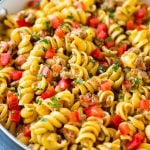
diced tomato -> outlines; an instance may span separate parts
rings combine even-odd
[[[46,77],[47,81],[51,81],[53,77],[53,73],[52,72],[47,66],[43,66],[42,70],[38,73],[40,73],[44,75]]]
[[[117,55],[120,56],[127,50],[127,44],[121,44],[117,50]]]
[[[96,37],[101,40],[105,40],[107,37],[107,33],[105,31],[101,30],[102,31],[96,32]]]
[[[40,8],[40,0],[29,0],[28,5],[28,7],[32,7],[38,9]]]
[[[18,123],[20,120],[20,110],[13,110],[10,112],[10,116],[9,116],[11,121]]]
[[[74,21],[73,23],[72,21],[72,27],[76,29],[80,28],[81,27],[79,23]]]
[[[8,92],[7,97],[8,102],[8,106],[10,110],[19,110],[20,108],[18,104],[18,99],[16,95],[14,95],[16,94],[12,92]]]
[[[55,90],[53,86],[52,86],[43,93],[41,95],[42,98],[45,99],[49,98],[55,95]]]
[[[150,100],[141,100],[140,102],[140,106],[139,106],[142,110],[146,110],[150,108]]]
[[[99,85],[99,89],[103,91],[111,90],[111,85],[109,81],[105,81],[103,82]]]
[[[127,123],[120,123],[119,126],[119,130],[122,135],[126,135],[130,133],[130,129]]]
[[[111,117],[111,121],[110,122],[111,126],[115,128],[116,129],[118,129],[119,124],[124,120],[118,115],[115,115]]]
[[[30,27],[31,26],[30,22],[28,22],[24,19],[18,19],[16,22],[19,28],[20,27],[24,27],[25,26]]]
[[[23,135],[26,137],[31,137],[30,125],[26,125],[23,129]]]
[[[22,55],[19,55],[16,59],[16,64],[21,66],[23,64],[26,62],[26,58]]]
[[[11,79],[14,81],[19,80],[22,76],[22,71],[16,70],[15,70],[11,72],[10,75]]]
[[[98,28],[97,27],[99,23],[99,20],[97,16],[93,16],[89,17],[87,21],[87,25],[94,28]]]
[[[79,2],[76,4],[76,8],[86,10],[86,6],[83,2]]]
[[[76,123],[80,121],[80,117],[78,111],[74,111],[72,112],[71,112],[67,115],[68,121],[72,123]]]
[[[64,38],[65,34],[63,30],[64,29],[58,28],[55,30],[55,34],[60,38]]]
[[[139,26],[136,27],[137,30],[140,31],[144,29],[143,27],[139,25]]]
[[[131,141],[127,143],[126,148],[126,150],[137,150],[144,141],[145,137],[145,134],[142,132],[138,132],[140,133],[136,133],[135,136],[134,134]]]
[[[55,50],[51,48],[49,48],[45,53],[45,58],[47,59],[52,58],[55,54]]]
[[[11,57],[9,53],[1,53],[0,56],[0,65],[5,66],[9,64],[11,59]]]
[[[101,51],[97,48],[96,49],[92,51],[91,55],[94,59],[99,60],[103,60],[104,57]]]
[[[58,85],[62,90],[68,89],[71,85],[70,80],[62,78],[59,82]]]
[[[99,24],[97,28],[97,32],[102,31],[107,32],[108,29],[106,24]]]
[[[91,107],[84,108],[84,113],[85,113],[87,118],[91,116],[94,116],[100,118],[104,117],[104,113],[102,109],[98,106],[89,106]]]
[[[100,66],[104,67],[108,67],[108,63],[105,61],[101,61],[99,62]]]
[[[55,17],[50,20],[51,22],[51,24],[54,29],[58,28],[63,21],[63,18],[57,16]]]
[[[130,84],[129,80],[125,80],[123,83],[124,88],[125,86],[126,91],[129,91],[130,89]]]
[[[126,24],[126,30],[133,30],[135,27],[134,21],[132,20],[128,20]]]
[[[109,37],[105,40],[105,44],[107,48],[110,48],[115,46],[115,44],[114,40],[110,37]]]

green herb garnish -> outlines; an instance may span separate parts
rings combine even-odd
[[[42,100],[39,100],[38,98],[37,103],[39,105],[41,105],[42,104]]]
[[[113,19],[114,18],[114,14],[115,13],[111,12],[109,13],[109,17]]]
[[[68,15],[67,18],[69,19],[73,19],[75,18],[71,15]]]
[[[59,103],[57,98],[55,97],[53,97],[50,99],[52,103],[52,107],[54,108],[58,108],[59,107]]]
[[[104,73],[106,71],[106,67],[102,66],[99,66],[98,69],[99,73]]]
[[[41,37],[37,34],[34,33],[31,35],[33,40],[38,41],[40,38]]]
[[[90,62],[92,62],[94,65],[96,62],[96,60],[95,59],[91,59]]]
[[[87,30],[88,28],[88,26],[82,26],[83,31],[84,30]]]
[[[42,117],[40,121],[45,122],[49,119],[43,117],[43,119]]]
[[[51,40],[44,38],[39,41],[42,42],[43,42],[47,44],[51,42],[49,41]]]
[[[9,91],[15,92],[17,90],[13,87],[8,88]]]
[[[135,89],[141,82],[141,79],[137,77],[131,80],[131,90]]]
[[[51,36],[55,35],[54,34],[55,29],[52,27],[51,26],[48,30],[48,31],[50,35]]]
[[[45,23],[46,29],[48,29],[50,25],[50,21],[46,21]]]
[[[110,37],[109,37],[105,39],[109,42],[112,42],[114,40]]]
[[[43,74],[39,74],[41,73],[37,74],[37,77],[45,77],[45,75]]]
[[[113,71],[117,72],[120,66],[118,63],[115,63],[113,66]]]
[[[78,79],[80,80],[75,80],[75,83],[78,84],[82,84],[83,83],[83,79]]]

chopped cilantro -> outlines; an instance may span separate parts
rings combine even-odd
[[[43,74],[39,74],[41,73],[37,74],[37,77],[45,77],[45,75]]]
[[[51,98],[50,99],[52,103],[52,107],[54,108],[58,108],[59,107],[59,103],[57,98],[55,96]]]
[[[48,30],[48,31],[51,37],[52,36],[54,35],[54,28],[52,27],[51,26]]]
[[[46,29],[48,29],[50,25],[50,21],[46,21],[45,23]]]
[[[60,25],[62,29],[63,28],[65,30],[69,30],[70,28],[70,26],[69,25],[65,23],[61,23]]]
[[[105,39],[109,42],[112,42],[114,40],[110,37],[109,37]]]
[[[40,90],[44,90],[42,88],[38,87],[35,89],[35,91]]]
[[[75,18],[71,15],[68,15],[67,18],[69,19],[73,19]]]
[[[115,13],[111,12],[109,13],[109,17],[113,19],[114,18],[114,14]]]
[[[42,122],[46,122],[48,119],[43,117],[42,119],[41,117],[41,120]]]
[[[13,87],[8,88],[9,91],[15,92],[17,90]]]
[[[47,44],[50,43],[50,40],[45,38],[43,38],[39,41],[42,42],[43,42]]]
[[[131,90],[132,90],[138,86],[141,82],[141,79],[137,77],[132,79],[131,80]]]
[[[75,83],[78,84],[82,84],[83,83],[83,79],[78,79],[80,80],[75,80]]]
[[[106,67],[102,66],[99,66],[98,69],[99,73],[104,73],[106,71]]]
[[[117,72],[119,68],[120,65],[117,63],[116,62],[113,66],[113,71]]]
[[[88,26],[82,26],[83,31],[84,30],[87,30],[88,28]]]
[[[37,34],[34,33],[30,36],[32,36],[32,39],[36,41],[40,39],[40,36]]]
[[[42,104],[42,100],[39,100],[38,98],[37,103],[39,105],[41,105]]]

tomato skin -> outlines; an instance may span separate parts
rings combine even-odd
[[[137,133],[134,135],[133,136],[131,141],[127,143],[126,148],[126,150],[135,150],[139,148],[142,143],[143,143],[145,138],[145,134],[142,132],[138,133]]]
[[[8,92],[7,97],[8,102],[8,106],[10,110],[20,110],[18,99],[16,95],[14,95],[16,94],[12,92]]]
[[[32,7],[38,9],[40,8],[40,1],[38,0],[29,0],[28,5],[28,7]]]
[[[23,64],[26,62],[26,58],[22,55],[19,55],[16,59],[16,64],[21,66]]]
[[[139,107],[141,108],[139,109],[146,110],[150,108],[150,100],[141,100],[139,105],[141,105]]]
[[[10,75],[11,79],[14,81],[19,80],[22,76],[22,71],[16,70],[15,70],[11,72]]]
[[[105,40],[107,37],[107,33],[105,31],[101,30],[102,31],[96,32],[96,37],[101,40]]]
[[[19,122],[21,117],[20,116],[20,110],[13,110],[11,111],[9,116],[11,121],[18,123]]]
[[[109,48],[116,46],[115,45],[115,43],[112,39],[108,40],[110,39],[106,39],[105,42],[106,47]]]
[[[49,98],[55,95],[56,94],[55,91],[54,87],[52,86],[43,93],[41,95],[42,98],[45,99]]]
[[[45,52],[45,58],[47,59],[52,58],[55,54],[55,50],[51,48],[49,49]]]
[[[94,59],[99,60],[103,60],[104,57],[101,51],[97,48],[96,49],[92,51],[91,55]]]
[[[23,135],[26,137],[31,137],[30,125],[26,125],[23,129]]]
[[[83,2],[79,2],[76,4],[76,8],[86,10],[86,7],[84,3]]]
[[[106,24],[99,24],[97,28],[97,31],[96,32],[102,31],[107,32],[108,29]]]
[[[72,21],[72,27],[76,29],[80,28],[81,27],[79,23],[74,21],[73,23]]]
[[[98,106],[89,106],[91,107],[84,108],[84,113],[85,113],[87,118],[91,116],[94,116],[100,118],[104,117],[104,113],[102,109]]]
[[[28,22],[24,19],[18,19],[16,22],[19,28],[20,27],[25,27],[23,26],[30,27],[31,26],[30,22]]]
[[[139,25],[140,26],[138,26],[135,28],[139,31],[143,30],[143,27]]]
[[[103,82],[99,85],[99,89],[103,91],[111,90],[111,83],[110,85],[109,81],[105,81]]]
[[[92,16],[88,18],[87,23],[88,26],[95,28],[98,26],[99,22],[99,20],[97,16]]]
[[[76,123],[80,121],[80,117],[78,111],[74,111],[72,112],[71,112],[67,115],[68,121],[72,123]]]
[[[123,85],[128,92],[130,89],[130,82],[127,80],[126,79],[123,83]]]
[[[11,57],[9,53],[1,53],[0,56],[0,65],[5,66],[9,64],[11,59]]]
[[[62,90],[68,89],[71,85],[70,80],[62,78],[59,82],[58,85]]]
[[[61,28],[57,28],[55,31],[55,34],[60,38],[64,38],[65,34]]]
[[[52,27],[55,29],[57,29],[63,21],[63,19],[62,18],[57,16],[58,17],[55,17],[50,20],[51,22]]]
[[[119,127],[119,130],[122,135],[126,135],[130,133],[130,129],[127,123],[120,123],[118,129]]]
[[[126,30],[133,30],[135,27],[134,21],[132,20],[128,20],[126,24]]]
[[[114,115],[113,117],[112,115],[110,122],[111,126],[115,128],[116,129],[118,129],[119,124],[124,120],[119,116],[121,115]]]
[[[121,44],[117,50],[117,55],[120,56],[123,54],[124,54],[124,53],[127,49],[127,44]]]

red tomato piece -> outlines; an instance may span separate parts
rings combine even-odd
[[[104,57],[101,51],[97,48],[96,49],[92,51],[91,55],[94,59],[99,60],[103,60]]]
[[[107,31],[108,29],[106,24],[99,24],[97,28],[97,32],[102,31],[103,31],[107,33]]]
[[[140,102],[140,106],[139,106],[142,110],[146,110],[150,108],[150,100],[141,100]]]
[[[140,31],[144,29],[143,27],[139,25],[139,26],[136,27],[137,30]]]
[[[141,18],[145,17],[147,11],[145,6],[143,7],[141,7],[135,14],[136,19],[137,18]]]
[[[32,7],[38,9],[40,8],[40,1],[38,0],[30,0],[28,3],[28,7]]]
[[[43,93],[41,95],[42,98],[45,99],[49,98],[55,95],[55,90],[53,86],[52,86]]]
[[[72,27],[76,29],[80,28],[81,27],[79,23],[74,21],[73,23],[72,21]]]
[[[101,40],[105,40],[107,37],[107,33],[105,31],[101,30],[102,31],[96,32],[96,37]]]
[[[119,130],[122,135],[126,135],[130,133],[130,129],[127,123],[120,123],[119,126]]]
[[[63,21],[63,18],[57,16],[55,17],[50,20],[51,22],[51,24],[54,29],[58,28]]]
[[[123,85],[128,92],[130,89],[130,82],[127,80],[126,79],[123,83]]]
[[[127,50],[127,44],[121,44],[117,50],[117,55],[120,56]]]
[[[11,121],[18,123],[20,120],[20,110],[13,110],[10,112],[10,116],[9,116]]]
[[[105,81],[101,83],[99,87],[100,90],[104,91],[111,90],[111,85],[109,81]]]
[[[31,137],[30,125],[26,125],[23,129],[23,133],[25,137]]]
[[[64,38],[65,34],[63,30],[61,28],[57,28],[55,31],[55,34],[60,38]]]
[[[30,22],[28,22],[24,19],[19,19],[15,22],[17,22],[18,27],[24,27],[25,26],[30,27],[31,26]]]
[[[132,20],[128,20],[126,24],[126,30],[133,30],[135,27],[134,21]]]
[[[87,118],[91,116],[94,116],[100,118],[104,117],[104,113],[102,109],[98,106],[89,106],[91,107],[84,108],[84,113],[85,113]]]
[[[45,58],[47,59],[52,58],[55,54],[55,50],[51,48],[49,49],[45,52]]]
[[[23,64],[26,62],[26,58],[22,55],[19,55],[16,59],[16,64],[21,66]]]
[[[118,115],[115,115],[111,117],[111,121],[109,122],[111,122],[111,126],[115,128],[116,129],[118,129],[119,124],[124,120]]]
[[[108,67],[108,63],[105,61],[101,61],[99,62],[100,66],[104,67]]]
[[[14,81],[19,80],[22,76],[22,71],[15,70],[11,72],[10,75],[11,79]]]
[[[76,4],[76,8],[86,10],[86,7],[84,3],[83,2],[79,2]]]
[[[68,89],[71,85],[70,80],[62,78],[59,82],[58,85],[62,90]]]
[[[145,134],[142,132],[138,133],[137,133],[133,136],[131,141],[127,143],[126,148],[126,150],[135,150],[139,148],[142,143],[143,143],[145,138]]]
[[[97,16],[92,16],[88,18],[87,23],[88,26],[95,28],[98,26],[99,22],[99,20]]]
[[[11,59],[11,57],[9,53],[1,53],[0,56],[0,65],[5,66],[9,64]]]
[[[115,44],[114,40],[110,37],[109,37],[105,40],[105,44],[107,48],[110,48],[115,46]]]
[[[20,108],[18,104],[18,99],[16,95],[14,95],[16,94],[12,92],[8,92],[7,97],[8,102],[8,106],[10,110],[19,110]]]
[[[80,117],[78,111],[72,111],[74,112],[70,112],[67,116],[69,122],[74,123],[79,122],[80,121]]]

